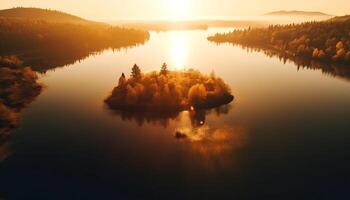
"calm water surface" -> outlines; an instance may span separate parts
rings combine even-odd
[[[151,33],[151,39],[145,45],[126,50],[114,51],[108,50],[71,65],[53,69],[41,75],[40,82],[46,85],[45,91],[22,113],[22,123],[6,146],[9,156],[0,163],[0,195],[7,199],[119,199],[143,198],[160,199],[216,199],[220,198],[253,199],[349,199],[350,177],[350,83],[347,79],[324,74],[319,70],[299,69],[291,62],[283,63],[277,58],[270,58],[262,53],[248,51],[228,44],[218,45],[207,41],[206,36],[219,30],[158,33]],[[231,86],[236,99],[227,107],[198,114],[194,116],[187,112],[180,113],[177,117],[169,119],[151,119],[141,116],[126,116],[108,109],[103,101],[115,86],[122,72],[129,74],[133,63],[139,64],[144,72],[158,70],[164,61],[173,69],[197,69],[204,73],[209,73],[213,70]],[[174,134],[178,129],[189,134],[188,139],[175,139]],[[204,125],[199,125],[197,121],[205,121]]]

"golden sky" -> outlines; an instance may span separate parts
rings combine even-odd
[[[170,0],[0,0],[0,9],[20,6],[27,7],[34,7],[49,8],[63,11],[94,20],[140,19],[165,19],[210,18],[215,17],[226,18],[238,16],[256,16],[267,12],[279,10],[294,10],[317,11],[325,12],[334,15],[341,15],[350,14],[350,1],[348,0],[259,0]]]

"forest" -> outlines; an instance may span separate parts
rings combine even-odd
[[[58,11],[45,9],[31,8],[12,8],[14,9],[0,10],[0,67],[23,66],[31,66],[32,70],[43,72],[53,68],[75,63],[75,62],[85,58],[92,54],[95,54],[105,49],[111,48],[114,50],[118,50],[142,44],[148,40],[150,36],[147,31],[138,30],[130,28],[123,28],[102,23],[89,21],[79,17]]]
[[[36,72],[32,71],[30,67],[19,68],[7,67],[1,67],[0,70],[0,145],[4,139],[5,140],[9,133],[12,129],[18,126],[19,120],[20,111],[33,101],[41,92],[43,86],[37,82],[38,77]]]
[[[118,110],[137,111],[141,112],[148,111],[173,111],[192,110],[213,108],[230,103],[233,99],[229,86],[220,78],[213,73],[209,75],[204,75],[193,69],[181,71],[169,71],[166,64],[164,63],[159,72],[155,71],[144,74],[142,73],[140,68],[136,64],[133,66],[130,78],[126,78],[125,74],[122,74],[119,80],[118,86],[114,88],[110,96],[105,100],[110,108]]]
[[[209,39],[207,40],[218,43],[223,43],[227,42],[241,45],[249,47],[273,50],[294,57],[299,57],[307,59],[318,60],[322,62],[341,63],[350,63],[350,18],[348,15],[343,17],[337,17],[326,21],[318,22],[307,22],[299,24],[279,25],[271,25],[266,28],[252,28],[236,30],[232,32],[221,34],[216,34],[207,38]]]
[[[58,11],[30,8],[14,8],[16,9],[0,10],[0,120],[0,143],[4,140],[12,129],[18,126],[20,118],[20,111],[24,108],[40,94],[43,86],[37,82],[38,77],[36,72],[44,72],[48,69],[73,63],[92,54],[108,48],[117,49],[136,45],[143,43],[149,39],[149,32],[112,26],[101,23],[88,21],[81,18]]]
[[[0,18],[0,52],[6,52],[19,50],[36,48],[70,48],[91,51],[97,51],[108,48],[118,48],[131,45],[136,45],[144,42],[149,39],[149,33],[145,31],[130,29],[115,27],[103,24],[95,23],[80,24],[68,23],[63,23],[49,22],[41,20],[29,20],[21,18]]]

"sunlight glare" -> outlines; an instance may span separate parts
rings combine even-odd
[[[183,20],[189,17],[189,0],[167,0],[170,2],[168,3],[171,15],[171,19],[176,20]]]
[[[171,36],[171,54],[173,66],[177,69],[184,69],[185,67],[188,52],[187,39],[184,33],[178,32],[173,32]]]

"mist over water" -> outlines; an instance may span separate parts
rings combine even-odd
[[[347,195],[346,180],[350,163],[350,149],[348,145],[350,129],[348,119],[350,115],[350,79],[323,72],[319,69],[298,68],[291,60],[285,63],[277,57],[269,57],[261,52],[256,52],[227,44],[218,45],[207,41],[207,36],[219,32],[227,32],[233,29],[210,29],[206,31],[173,31],[158,33],[152,32],[149,41],[143,45],[119,51],[106,50],[69,65],[49,70],[40,75],[39,81],[47,86],[31,105],[22,112],[21,126],[14,132],[10,143],[0,150],[0,178],[2,182],[0,192],[6,198],[40,197],[50,199],[64,199],[104,197],[137,198],[146,196],[152,198],[243,198],[289,196],[293,199],[303,197],[319,199]],[[136,62],[144,72],[159,70],[164,61],[171,70],[196,69],[209,75],[212,71],[230,85],[235,99],[229,106],[194,114],[185,111],[173,116],[148,117],[113,112],[105,106],[104,100],[118,83],[118,79],[123,72],[129,77],[131,68]],[[188,134],[186,138],[175,135],[178,131]]]

